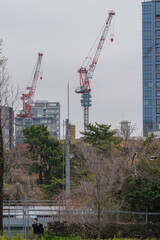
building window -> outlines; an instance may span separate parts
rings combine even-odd
[[[160,116],[156,117],[156,122],[159,123],[160,121]]]
[[[145,100],[143,101],[144,105],[145,106],[152,106],[152,101],[150,100]],[[160,100],[159,103],[160,105]],[[159,100],[159,99],[158,98],[158,100]]]
[[[145,99],[152,98],[153,96],[153,94],[152,89],[146,89],[143,91],[143,95]]]
[[[47,111],[47,113],[54,113],[54,109],[50,108],[48,108]]]
[[[156,70],[159,71],[160,69],[160,64],[156,64]]]
[[[156,16],[160,16],[160,2],[159,1],[155,3],[155,12]]]
[[[53,106],[54,107],[58,105],[55,103],[50,103],[47,105],[52,107]]]
[[[156,21],[155,23],[155,27],[159,27],[160,29],[160,21]]]
[[[160,73],[156,73],[156,79],[160,79]]]
[[[47,119],[41,119],[41,125],[43,123],[47,123]]]
[[[160,88],[160,81],[156,82],[156,87],[159,88]]]
[[[143,44],[145,47],[152,46],[152,39],[144,39],[143,42]]]
[[[160,45],[160,38],[157,38],[155,43],[157,44],[155,45]]]
[[[151,29],[152,27],[152,22],[143,22],[143,29]]]
[[[38,109],[37,112],[38,116],[39,115],[43,114],[43,109]]]
[[[152,63],[152,57],[150,56],[144,56],[143,58],[143,62],[146,63]]]
[[[149,73],[145,74],[144,72],[143,77],[143,79],[146,80],[152,80],[152,74]],[[160,77],[159,76],[159,78],[160,78]]]
[[[156,47],[156,53],[160,53],[160,47]]]
[[[148,109],[144,109],[144,115],[152,115],[152,108],[146,108]]]
[[[148,64],[149,65],[144,65],[143,68],[143,70],[147,72],[148,70],[148,72],[152,71],[152,65]],[[159,48],[159,50],[160,50],[160,49]]]
[[[152,31],[150,30],[144,30],[143,33],[143,37],[151,37],[152,35]],[[158,36],[160,35],[155,35]],[[158,34],[158,33],[157,32],[157,34]]]
[[[153,85],[152,82],[145,82],[144,81],[143,86],[145,89],[148,88],[152,88]]]
[[[156,102],[157,105],[160,105],[160,99],[157,99]]]
[[[156,30],[155,33],[156,36],[160,36],[160,30]]]
[[[160,97],[160,90],[157,90],[156,92],[156,96],[159,97]]]
[[[156,111],[157,114],[160,114],[160,108],[157,108]]]
[[[160,62],[160,56],[156,56],[156,62]]]

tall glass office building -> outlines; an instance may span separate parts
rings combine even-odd
[[[142,26],[143,34],[142,32],[143,40],[143,132],[145,136],[149,132],[160,130],[160,1],[153,0],[151,1],[144,1],[142,4]]]

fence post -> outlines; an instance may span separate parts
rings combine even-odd
[[[23,239],[25,236],[25,232],[24,234],[25,230],[25,206],[22,205],[23,209]]]
[[[60,206],[59,204],[58,216],[58,221],[60,221]]]
[[[146,206],[146,225],[148,222],[148,208]]]
[[[117,210],[117,224],[119,224],[119,207]]]
[[[10,198],[9,200],[8,213],[8,235],[10,238]]]
[[[90,221],[90,208],[89,206],[88,213],[88,224]]]
[[[26,201],[27,205],[26,206],[26,214],[27,220],[26,218],[26,223],[27,229],[26,227],[27,231],[27,235],[26,233],[28,239],[29,237],[29,206],[30,202],[28,201]]]
[[[24,217],[25,220],[24,225],[25,223],[24,230],[24,237],[26,240],[26,229],[27,225],[26,227],[27,223],[26,219],[27,221],[26,216],[27,202],[25,197],[25,204]]]

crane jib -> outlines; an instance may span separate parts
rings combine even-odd
[[[106,22],[105,23],[103,31],[102,29],[102,34],[98,43],[93,59],[91,64],[89,65],[89,62],[87,63],[88,69],[84,67],[83,66],[78,70],[80,82],[80,86],[76,88],[75,92],[77,93],[81,93],[81,105],[84,109],[84,131],[88,131],[87,130],[86,126],[89,124],[89,108],[91,105],[91,96],[90,91],[91,93],[90,81],[93,77],[94,72],[100,55],[102,49],[107,35],[109,29],[112,21],[112,19],[115,14],[115,12],[114,11],[110,11]],[[94,47],[92,47],[86,59],[92,59],[89,56],[93,48]],[[113,42],[113,36],[112,34],[111,42]],[[83,61],[86,62],[86,61],[87,60]]]
[[[88,69],[81,67],[78,71],[78,72],[80,76],[80,86],[81,90],[77,90],[78,88],[76,89],[76,93],[82,93],[88,91],[90,89],[91,92],[90,83],[90,79],[94,77],[93,76],[98,60],[102,49],[107,35],[109,29],[112,21],[112,19],[115,14],[115,12],[114,11],[110,11],[106,22],[100,39],[94,56],[92,63],[90,64]],[[113,41],[113,40],[114,39],[110,40]]]
[[[35,93],[37,83],[40,72],[41,65],[42,61],[43,53],[38,53],[38,60],[36,66],[35,72],[33,78],[31,87],[27,87],[27,89],[29,92],[25,94],[22,94],[21,100],[23,101],[23,109],[19,115],[17,116],[22,117],[32,117],[32,110],[31,103],[33,100]]]

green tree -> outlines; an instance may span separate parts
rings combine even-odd
[[[153,143],[155,137],[153,133],[152,133],[148,136],[146,136],[143,142],[143,146],[147,146],[151,144],[152,143]]]
[[[119,195],[119,199],[124,200],[123,205],[126,209],[127,205],[131,211],[146,211],[147,208],[149,212],[150,211],[159,211],[160,209],[160,180],[157,182],[149,181],[145,178],[139,176],[135,178],[131,177],[127,177],[124,182],[122,187],[118,194]]]
[[[132,211],[146,211],[146,210],[155,212],[156,211],[160,211],[160,170],[159,166],[160,164],[159,160],[158,160],[151,162],[144,160],[140,160],[140,161],[137,165],[137,172],[140,173],[136,176],[132,174],[131,175],[126,177],[123,182],[121,187],[116,193],[116,198],[122,202],[122,207],[125,209],[129,208],[128,209]]]
[[[111,125],[108,125],[95,123],[95,125],[91,124],[87,125],[87,131],[85,132],[81,132],[81,133],[84,137],[86,142],[88,142],[92,146],[98,150],[105,152],[106,151],[109,149],[112,143],[116,144],[116,137],[113,135],[115,135],[115,131],[110,131]]]
[[[40,183],[44,182],[41,180],[44,180],[47,185],[51,184],[54,179],[54,184],[56,178],[59,185],[59,179],[62,179],[62,146],[60,142],[61,141],[56,140],[55,138],[51,137],[47,129],[47,126],[42,125],[36,126],[32,125],[30,128],[23,129],[23,133],[25,138],[25,143],[27,143],[27,145],[28,153],[31,158],[33,162],[31,166],[30,171],[34,173],[39,173],[39,179]]]

